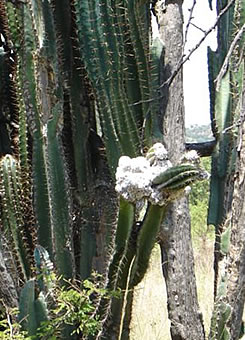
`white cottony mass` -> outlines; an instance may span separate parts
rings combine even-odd
[[[152,204],[161,206],[174,199],[182,192],[186,192],[185,188],[191,183],[196,180],[202,180],[208,178],[208,174],[199,167],[200,161],[198,154],[194,151],[187,152],[180,160],[178,166],[173,166],[168,158],[167,151],[161,143],[155,143],[148,151],[145,157],[140,157],[132,158],[125,156],[120,157],[116,173],[116,190],[124,199],[134,203],[140,202],[146,199]]]
[[[173,165],[169,161],[165,147],[160,143],[156,143],[149,151],[147,157],[140,157],[132,158],[125,156],[120,157],[118,167],[116,173],[116,191],[127,200],[135,203],[146,198],[153,204],[158,205],[162,205],[167,201],[164,193],[155,188],[152,187],[152,182],[155,177]]]

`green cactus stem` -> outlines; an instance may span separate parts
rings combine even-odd
[[[135,286],[140,283],[144,276],[148,267],[149,263],[150,256],[153,248],[156,242],[157,236],[159,232],[161,223],[164,217],[166,211],[166,207],[161,207],[157,205],[149,205],[146,213],[140,230],[137,239],[136,254],[132,270],[130,284],[130,288]]]
[[[37,334],[37,330],[41,325],[42,322],[48,320],[48,312],[47,307],[44,296],[41,292],[36,299],[35,284],[35,279],[29,279],[25,284],[21,291],[19,305],[19,321],[22,329],[27,331],[29,336],[35,335]],[[38,340],[42,338],[36,337],[34,338]]]
[[[51,294],[51,290],[53,286],[53,284],[54,276],[52,275],[54,271],[53,263],[50,260],[49,254],[48,253],[46,249],[39,245],[38,244],[35,248],[34,253],[34,257],[36,265],[37,277],[37,281],[40,291]]]
[[[227,327],[227,322],[229,321],[231,314],[231,307],[226,301],[227,279],[227,278],[226,274],[222,274],[224,275],[222,276],[219,284],[216,299],[215,297],[214,310],[212,315],[211,324],[209,338],[211,340],[231,340],[229,331]]]
[[[180,161],[184,163],[173,167],[167,156],[166,149],[157,142],[149,151],[146,158],[140,157],[132,159],[128,157],[124,156],[120,158],[116,174],[117,183],[116,188],[121,197],[119,220],[122,223],[117,231],[124,227],[120,233],[120,243],[124,248],[124,255],[120,250],[121,263],[117,257],[114,257],[110,268],[115,272],[114,268],[118,265],[117,280],[114,285],[114,289],[119,289],[121,293],[120,297],[113,298],[109,307],[112,315],[107,332],[104,336],[112,336],[113,332],[120,329],[120,325],[124,324],[122,333],[126,340],[128,336],[127,330],[129,323],[133,296],[132,291],[142,280],[147,270],[151,253],[156,241],[159,230],[169,204],[185,192],[185,187],[196,180],[202,180],[207,178],[207,173],[200,168],[196,154],[188,154]],[[148,205],[142,221],[136,223],[133,217],[134,213],[133,206],[148,200]],[[114,281],[110,272],[109,282]],[[119,239],[116,236],[116,246]],[[121,213],[127,213],[126,217]],[[126,308],[122,307],[126,304]]]
[[[191,165],[181,165],[173,167],[172,167],[161,173],[152,180],[152,185],[160,190],[165,188],[166,189],[180,189],[186,186],[193,180],[193,181],[200,176],[200,171],[195,166],[190,164]]]
[[[26,9],[27,21],[25,22],[26,46],[26,54],[29,68],[26,79],[26,85],[29,90],[29,99],[31,99],[32,107],[29,123],[33,138],[33,172],[35,192],[35,201],[39,226],[39,236],[41,245],[46,247],[53,258],[55,258],[58,272],[66,277],[72,277],[74,269],[74,264],[71,237],[71,204],[69,196],[69,179],[67,174],[66,163],[64,160],[64,152],[61,141],[61,133],[63,126],[63,92],[61,75],[59,71],[59,59],[56,41],[56,34],[52,9],[48,1],[40,1],[34,2],[29,0]],[[36,92],[35,94],[31,89],[32,83]],[[35,54],[32,53],[34,48]]]
[[[0,161],[0,188],[2,204],[1,220],[2,226],[2,232],[6,234],[13,241],[12,246],[12,250],[14,253],[21,272],[24,278],[27,279],[31,276],[32,252],[33,244],[31,235],[33,230],[29,230],[29,237],[25,237],[25,225],[26,221],[24,219],[23,208],[22,199],[20,195],[21,192],[20,173],[19,165],[15,158],[11,155],[5,155]]]
[[[118,221],[115,240],[115,248],[112,261],[109,268],[109,275],[108,273],[109,284],[108,289],[115,289],[118,285],[118,279],[120,279],[120,275],[127,251],[128,244],[130,236],[134,222],[135,216],[135,208],[133,204],[124,200],[121,196],[120,203]]]
[[[231,229],[231,225],[228,225],[226,229],[222,232],[220,240],[221,244],[220,245],[220,250],[223,255],[227,255],[229,250],[230,243]]]

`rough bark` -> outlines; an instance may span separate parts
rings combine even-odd
[[[5,252],[3,250],[2,244],[0,244],[0,296],[1,300],[0,304],[3,304],[6,311],[7,310],[12,308],[16,308],[18,305],[18,296],[16,286],[19,283],[14,281],[10,273],[11,269],[6,266],[5,263],[7,256]]]
[[[204,339],[204,331],[202,319],[198,305],[194,269],[194,260],[191,242],[190,225],[190,218],[188,208],[188,201],[186,197],[179,200],[179,202],[172,204],[169,210],[167,222],[163,226],[160,237],[160,243],[162,255],[162,266],[167,288],[169,318],[171,322],[171,327],[170,331],[173,340],[189,340]],[[185,150],[184,137],[184,115],[183,92],[182,72],[179,72],[170,86],[162,86],[162,93],[163,97],[162,108],[164,141],[169,152],[171,161],[174,163],[178,160]],[[183,41],[182,26],[183,22],[182,13],[182,0],[174,0],[172,1],[166,1],[164,7],[158,6],[158,16],[160,28],[160,34],[165,46],[164,66],[162,74],[162,84],[167,80],[181,59],[182,53]]]
[[[232,313],[229,321],[228,322],[228,328],[231,335],[231,339],[239,339],[245,300],[245,90],[243,93],[243,105],[240,118],[242,123],[240,127],[240,132],[237,147],[237,159],[232,203],[231,224],[231,234],[230,247],[228,257],[227,271],[228,275],[227,290],[227,302],[232,306]]]

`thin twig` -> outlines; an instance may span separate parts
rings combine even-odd
[[[189,10],[190,13],[189,16],[185,31],[184,38],[183,50],[183,54],[184,54],[184,50],[187,42],[187,38],[192,19],[193,19],[193,14],[196,3],[196,0],[193,0],[193,2],[192,6]]]
[[[195,47],[192,48],[185,58],[184,57],[182,61],[181,58],[176,68],[172,74],[164,83],[160,85],[160,88],[164,87],[166,85],[170,86],[172,82],[186,61],[188,61],[191,56],[200,46],[205,40],[210,33],[215,29],[218,24],[220,19],[229,9],[233,4],[235,1],[236,0],[231,0],[220,12],[216,19],[215,23],[208,29],[204,35],[195,46]]]
[[[122,312],[120,323],[120,328],[118,338],[118,340],[121,340],[122,336],[123,327],[124,321],[125,313],[127,302],[127,298],[129,290],[129,286],[131,277],[131,274],[135,260],[135,256],[134,256],[130,264],[126,285],[123,301]]]
[[[239,119],[236,121],[231,125],[222,130],[222,134],[224,134],[236,127],[239,127],[241,124],[241,119]]]
[[[7,321],[9,326],[10,332],[10,336],[12,340],[13,337],[13,327],[11,321],[11,319],[9,313],[7,313]]]
[[[199,30],[203,33],[206,34],[206,31],[192,22],[190,24],[194,27]]]
[[[229,2],[220,12],[216,19],[215,23],[206,31],[204,35],[195,46],[190,51],[185,58],[183,55],[180,59],[175,69],[172,73],[170,77],[160,85],[159,90],[165,86],[170,86],[178,73],[181,69],[184,64],[189,60],[191,56],[200,46],[205,40],[210,33],[215,29],[219,22],[219,21],[224,14],[228,11],[230,7],[234,4],[235,0],[230,0]],[[156,97],[145,100],[143,100],[130,104],[130,106],[140,105],[140,104],[153,102],[154,101],[163,98],[163,96],[156,96]]]
[[[215,80],[216,86],[216,90],[219,91],[222,79],[226,73],[228,69],[230,59],[233,51],[236,46],[237,43],[241,37],[245,30],[245,24],[243,24],[243,25],[236,35],[230,46],[230,47],[227,53],[224,61],[220,71],[218,75]]]

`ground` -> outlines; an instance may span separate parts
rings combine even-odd
[[[130,335],[130,340],[171,340],[170,335],[169,326],[170,324],[167,315],[167,300],[165,283],[161,273],[160,250],[157,245],[153,250],[150,265],[147,273],[143,281],[137,286],[134,300],[133,315],[131,330]],[[210,325],[210,321],[213,305],[213,262],[213,242],[209,239],[202,239],[195,243],[194,250],[195,262],[196,266],[195,269],[196,275],[198,296],[201,312],[203,313],[205,328],[207,334]]]

